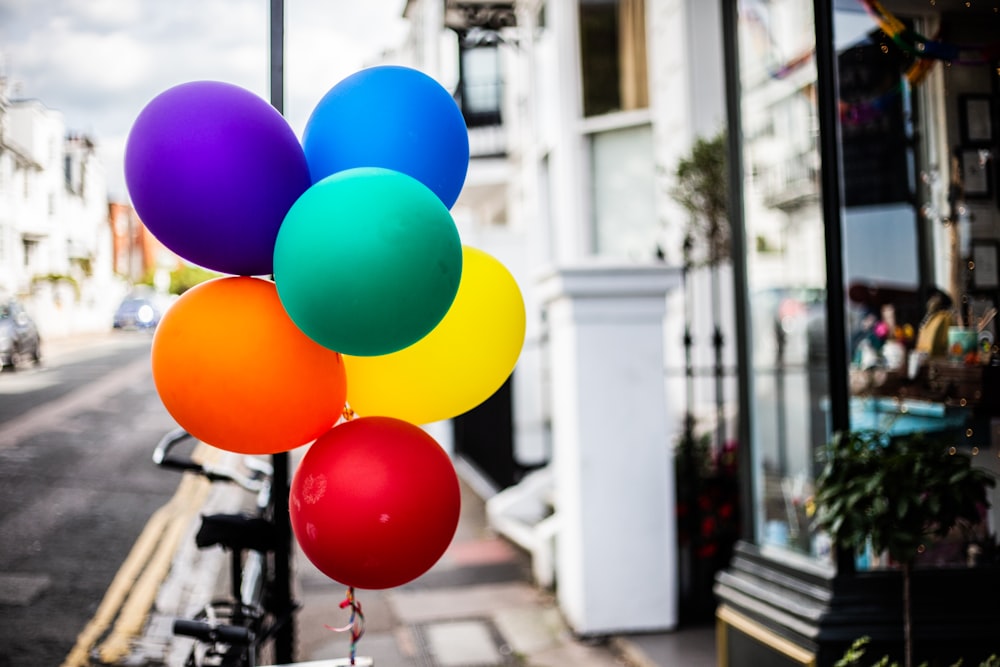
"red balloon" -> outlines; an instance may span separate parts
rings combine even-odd
[[[460,492],[456,472],[448,455],[431,436],[413,424],[390,417],[365,417],[342,423],[319,438],[309,447],[292,479],[290,491],[290,514],[293,531],[305,555],[323,574],[344,585],[373,590],[397,587],[418,577],[436,563],[451,542],[457,528],[460,508]]]

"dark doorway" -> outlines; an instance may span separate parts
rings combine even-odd
[[[453,427],[455,452],[473,464],[499,488],[505,488],[519,482],[523,469],[516,463],[513,450],[511,377],[506,382],[486,401],[475,408],[453,419]]]

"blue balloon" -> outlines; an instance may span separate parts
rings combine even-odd
[[[361,167],[380,167],[403,173],[423,183],[449,208],[456,202],[464,183],[469,165],[469,146],[468,133],[461,111],[450,94],[433,78],[415,69],[398,66],[378,66],[359,71],[339,82],[323,97],[311,114],[303,133],[303,146],[313,184],[340,171]]]

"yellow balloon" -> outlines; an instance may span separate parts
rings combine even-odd
[[[514,278],[502,263],[487,253],[464,245],[462,272],[455,299],[446,315],[430,333],[409,347],[386,355],[374,356],[342,355],[347,376],[347,400],[352,410],[361,416],[391,416],[417,425],[456,417],[482,403],[500,388],[513,371],[523,345],[525,333],[525,308],[521,292]]]

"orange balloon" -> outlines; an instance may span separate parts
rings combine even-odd
[[[346,396],[346,375],[340,354],[316,343],[300,331],[284,311],[273,282],[253,277],[226,277],[209,280],[183,293],[164,315],[152,340],[152,369],[154,382],[162,403],[178,424],[203,442],[222,449],[247,454],[270,454],[290,450],[312,441],[330,429],[342,415]]]

